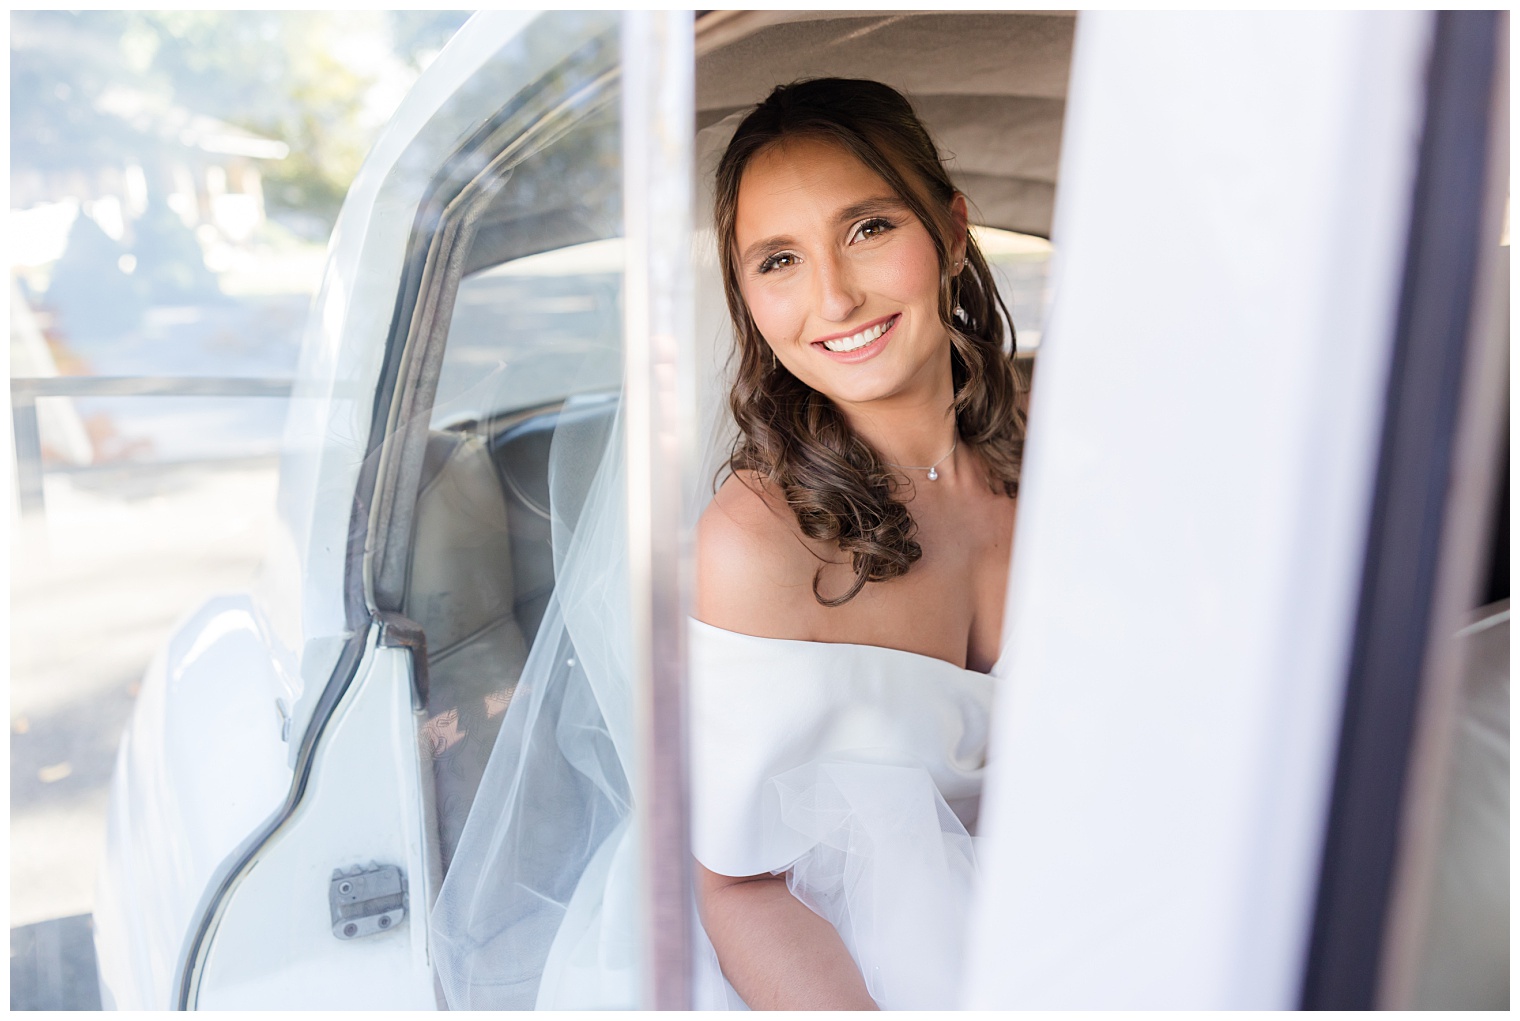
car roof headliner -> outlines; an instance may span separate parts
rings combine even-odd
[[[873,78],[895,87],[909,98],[945,156],[954,181],[972,203],[974,220],[985,225],[1049,237],[1075,20],[1071,12],[870,12],[710,11],[697,19],[696,101],[698,130],[760,101],[775,85],[803,78],[827,76]]]

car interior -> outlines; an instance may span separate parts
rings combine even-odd
[[[614,415],[621,364],[620,321],[616,298],[591,292],[616,285],[616,276],[570,266],[561,277],[513,276],[501,270],[553,250],[578,251],[621,233],[615,100],[515,169],[481,217],[463,270],[430,429],[416,509],[403,611],[427,633],[429,683],[423,741],[432,758],[442,868],[446,870],[554,583],[548,477],[551,445],[600,457]],[[972,202],[975,223],[1037,240],[1049,234],[1074,22],[1070,13],[1009,14],[712,12],[698,19],[697,132],[751,107],[778,83],[818,76],[873,77],[907,94],[951,163],[953,177]],[[715,261],[698,263],[699,331],[727,331],[727,316]],[[1020,320],[1041,291],[1035,285],[1024,302],[1005,294]],[[523,374],[547,377],[530,393],[512,382]],[[513,343],[544,347],[533,361],[510,349]],[[714,162],[720,150],[709,143],[698,161]],[[706,135],[727,138],[721,126]]]
[[[440,867],[446,871],[554,585],[549,470],[551,455],[596,463],[612,428],[621,373],[619,260],[602,261],[622,232],[616,96],[608,96],[602,106],[513,171],[481,218],[459,285],[415,508],[403,612],[425,628],[429,679],[422,742],[433,764]],[[908,95],[949,162],[953,178],[972,204],[974,224],[1041,240],[1050,235],[1076,18],[1071,12],[714,12],[698,16],[696,81],[699,182],[710,177],[730,119],[746,110],[777,84],[817,76],[866,77],[884,81]],[[697,260],[698,332],[726,338],[727,316],[714,254]],[[559,270],[522,269],[547,253],[584,254],[589,261],[563,260]],[[1015,317],[1029,313],[1037,287],[1009,298]],[[698,238],[712,238],[710,215],[699,198]],[[1019,355],[1032,371],[1033,353],[1021,326]],[[1507,769],[1507,677],[1502,752]]]

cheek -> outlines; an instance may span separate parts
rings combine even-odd
[[[932,243],[927,237],[921,243],[899,246],[889,258],[884,258],[879,268],[878,283],[881,292],[907,304],[937,304],[939,289],[939,267],[937,255]]]
[[[751,284],[747,286],[741,285],[740,292],[759,331],[773,346],[781,345],[793,340],[802,332],[807,316],[807,309],[799,294],[791,293],[795,288]]]

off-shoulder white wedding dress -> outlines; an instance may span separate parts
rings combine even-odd
[[[689,721],[693,851],[706,868],[727,875],[786,874],[794,895],[836,926],[878,1004],[890,1008],[946,1008],[958,1005],[968,903],[975,870],[972,839],[986,754],[989,709],[999,667],[985,675],[927,656],[887,648],[754,637],[692,621]],[[510,703],[438,897],[430,907],[430,951],[446,1001],[454,1009],[620,1009],[639,1004],[643,955],[634,792],[639,788],[633,687],[622,458],[584,458],[556,438],[551,471],[556,587]],[[698,947],[695,1005],[708,1008],[744,1006],[724,980],[715,954],[693,918]],[[615,424],[602,446],[617,452],[621,433]]]
[[[871,996],[885,1009],[957,1007],[969,897],[976,867],[972,841],[986,756],[988,719],[997,670],[985,675],[927,656],[883,647],[758,638],[692,621],[690,721],[693,843],[696,857],[709,870],[731,876],[784,873],[794,895],[835,926],[861,970]],[[697,986],[698,1007],[744,1007],[722,977],[710,945],[704,945]]]

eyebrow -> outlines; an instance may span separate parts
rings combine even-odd
[[[874,213],[903,210],[905,204],[895,196],[881,196],[866,199],[852,204],[840,210],[835,217],[836,223],[846,223]],[[749,264],[762,257],[772,253],[795,245],[795,239],[785,235],[778,235],[755,242],[746,248],[741,256],[741,263]]]

